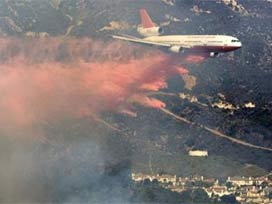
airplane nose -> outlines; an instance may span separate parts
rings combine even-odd
[[[242,47],[242,43],[240,41],[237,46],[240,48]]]

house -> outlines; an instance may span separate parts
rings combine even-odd
[[[175,186],[177,183],[177,176],[175,175],[171,175],[165,174],[161,175],[157,174],[155,178],[161,183],[170,183],[170,182]]]
[[[264,191],[255,189],[256,190],[249,190],[246,195],[247,195],[247,197],[251,198],[255,198],[264,197],[265,196],[265,192]]]
[[[184,177],[178,177],[177,181],[177,185],[183,186],[187,185],[185,184],[190,181],[188,177],[182,178]]]
[[[192,177],[192,181],[203,181],[205,179],[203,178],[205,177],[196,175]]]
[[[206,188],[208,189],[204,189],[210,198],[211,198],[213,194],[213,190],[210,188]]]
[[[158,180],[158,182],[166,184],[171,182],[174,186],[177,184],[177,176],[175,175],[162,174],[164,175],[155,174],[157,175],[153,174],[148,174],[136,173],[132,173],[131,177],[133,178],[131,179],[137,182],[143,181],[147,179],[151,181],[156,180],[154,179]]]
[[[180,193],[186,190],[187,189],[181,186],[173,186],[169,188],[171,189],[169,190]]]
[[[213,194],[216,195],[220,196],[220,197],[225,195],[229,195],[232,193],[228,191],[227,188],[228,187],[222,186],[215,186],[213,187],[212,188]]]
[[[216,195],[220,197],[224,195],[228,195],[232,194],[232,193],[228,191],[226,186],[220,186],[216,185],[218,186],[213,186],[209,188],[206,188],[205,190],[209,197],[213,197],[211,196]]]
[[[246,203],[255,204],[261,204],[265,203],[265,200],[267,200],[259,197],[257,198],[250,198],[246,199]]]
[[[206,183],[217,184],[219,183],[218,179],[212,178],[204,178],[203,181],[204,182]]]
[[[264,182],[267,182],[268,180],[268,178],[266,177],[256,177],[258,178],[254,178],[254,182],[258,185],[260,185]]]
[[[241,203],[245,203],[246,201],[246,197],[242,196],[236,196],[236,200]]]
[[[229,182],[233,184],[234,185],[240,186],[249,185],[253,185],[254,181],[252,177],[240,177],[237,176],[233,177],[228,177],[227,182]]]
[[[143,181],[147,179],[151,181],[153,181],[155,179],[155,175],[152,175],[140,173],[133,173],[131,174],[132,180],[135,180],[133,181],[138,182]]]
[[[260,186],[257,187],[252,185],[253,186],[241,186],[240,189],[241,192],[255,191],[259,191],[262,190],[262,187]]]
[[[206,151],[198,150],[190,150],[189,152],[189,156],[198,157],[204,157],[208,156],[208,151],[204,150]]]

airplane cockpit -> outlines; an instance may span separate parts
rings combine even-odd
[[[232,38],[231,41],[231,45],[239,48],[242,47],[242,44],[240,40],[236,38]]]

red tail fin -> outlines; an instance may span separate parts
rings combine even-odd
[[[148,13],[145,9],[141,9],[140,12],[141,19],[141,23],[143,28],[148,28],[155,27],[155,25],[150,17]]]

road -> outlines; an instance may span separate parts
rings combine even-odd
[[[219,137],[225,138],[225,139],[229,140],[234,143],[252,148],[263,150],[270,151],[272,152],[272,149],[267,147],[258,146],[241,140],[231,137],[215,129],[213,129],[211,128],[198,123],[193,123],[195,122],[190,121],[187,119],[177,115],[173,113],[167,109],[163,108],[161,108],[161,111],[177,120],[185,123],[191,125],[196,125],[196,126],[205,130],[209,132],[213,135]]]

